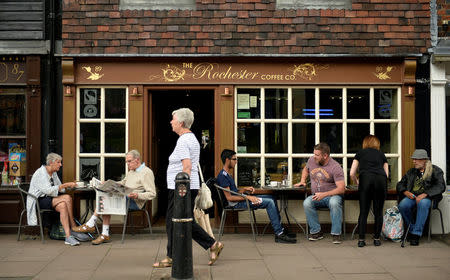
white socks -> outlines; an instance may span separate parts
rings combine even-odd
[[[92,215],[88,222],[85,224],[89,227],[94,227],[96,222],[98,218],[97,216],[93,215]]]
[[[107,225],[103,225],[102,228],[102,234],[108,236],[109,236],[109,227],[111,226]]]

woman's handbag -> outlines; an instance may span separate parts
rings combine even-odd
[[[213,202],[210,189],[209,188],[206,184],[204,180],[200,164],[198,164],[198,168],[200,176],[201,182],[201,186],[195,199],[195,207],[205,210],[213,206]]]
[[[203,210],[196,207],[194,209],[194,217],[197,223],[213,238],[215,238],[211,227],[209,218],[209,214],[205,214]]]
[[[400,242],[402,237],[404,233],[403,222],[402,217],[397,206],[393,206],[393,207],[387,209],[383,217],[382,233],[386,238],[390,239],[395,242]]]

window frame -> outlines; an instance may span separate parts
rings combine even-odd
[[[401,154],[402,146],[401,137],[402,133],[401,118],[401,87],[384,85],[382,86],[342,86],[338,85],[322,86],[278,86],[236,86],[234,92],[234,149],[238,152],[238,123],[258,123],[261,125],[260,132],[260,153],[237,153],[238,158],[260,158],[260,168],[259,173],[261,178],[265,178],[265,158],[287,158],[288,162],[288,178],[293,178],[293,158],[310,158],[313,154],[313,147],[311,147],[311,153],[293,153],[292,125],[297,123],[314,124],[315,130],[315,143],[318,143],[320,139],[320,124],[325,123],[342,123],[342,153],[336,153],[330,152],[332,157],[342,159],[342,166],[344,171],[345,181],[348,182],[348,172],[351,166],[348,166],[348,159],[354,158],[356,153],[347,153],[347,124],[359,124],[357,123],[369,124],[370,128],[370,134],[374,134],[375,128],[375,124],[382,123],[393,123],[397,124],[397,153],[385,153],[387,159],[393,158],[397,158],[397,178],[401,179],[401,169],[402,163]],[[315,99],[315,113],[320,111],[320,89],[338,89],[342,89],[342,119],[320,119],[318,114],[316,113],[314,119],[294,119],[292,115],[292,104],[292,89],[314,89]],[[265,123],[288,123],[288,153],[265,153]],[[265,90],[270,88],[281,89],[287,89],[287,98],[288,110],[287,119],[265,119]],[[368,119],[347,119],[347,89],[369,89],[369,99],[370,113]],[[246,88],[251,89],[260,89],[260,119],[252,119],[238,118],[238,90]],[[384,119],[375,119],[375,89],[391,89],[396,92],[397,112],[396,118]],[[235,173],[236,183],[239,187],[238,176],[238,165],[235,166]],[[265,180],[261,180],[261,186],[265,185]]]
[[[80,158],[100,158],[100,176],[99,180],[104,181],[105,179],[105,158],[114,158],[123,157],[125,160],[126,153],[128,152],[129,118],[129,96],[128,87],[122,86],[112,86],[91,85],[87,86],[81,86],[77,87],[76,110],[76,177],[78,182],[80,179]],[[100,153],[80,153],[80,123],[100,123]],[[85,89],[90,88],[100,89],[100,118],[90,119],[84,119],[80,118],[80,97],[81,89]],[[105,123],[125,123],[125,146],[124,153],[105,153]],[[120,119],[115,118],[113,119],[105,119],[105,93],[106,89],[125,89],[125,119]],[[125,163],[124,165],[125,175],[128,171]]]

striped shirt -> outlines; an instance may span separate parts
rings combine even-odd
[[[169,158],[169,163],[167,171],[167,185],[168,189],[175,189],[175,178],[178,173],[182,171],[183,167],[182,164],[182,160],[186,159],[190,159],[192,164],[190,189],[199,189],[199,185],[198,165],[200,157],[200,145],[194,134],[191,132],[182,135],[178,138],[177,143],[172,153]]]

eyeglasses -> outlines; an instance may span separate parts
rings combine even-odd
[[[130,163],[136,160],[137,159],[134,159],[130,160],[125,160],[126,163]]]
[[[231,158],[231,160],[237,161],[237,158]]]

